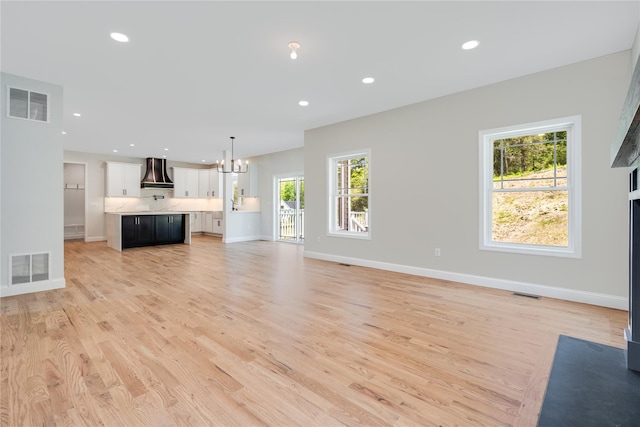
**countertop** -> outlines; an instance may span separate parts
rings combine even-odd
[[[130,211],[128,212],[106,212],[107,215],[118,215],[122,216],[139,215],[157,215],[180,214],[190,214],[194,212],[186,211]]]

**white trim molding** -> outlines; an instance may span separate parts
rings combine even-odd
[[[263,240],[262,236],[256,235],[252,235],[254,236],[244,236],[229,238],[227,238],[223,236],[222,241],[224,243],[230,243],[243,242],[250,241]]]
[[[479,286],[559,299],[623,310],[628,310],[628,298],[613,295],[561,288],[545,285],[493,278],[468,274],[451,272],[391,263],[335,255],[309,251],[304,250],[304,257],[371,268],[432,278]]]
[[[581,168],[582,148],[581,115],[560,118],[494,129],[479,131],[479,194],[480,198],[479,209],[479,249],[484,250],[575,258],[582,258],[582,175]],[[497,139],[509,138],[558,131],[567,131],[567,187],[517,188],[518,191],[534,190],[539,191],[568,191],[568,246],[552,246],[518,243],[503,241],[494,241],[492,236],[493,218],[492,196],[495,192],[493,178],[494,147],[493,142]]]

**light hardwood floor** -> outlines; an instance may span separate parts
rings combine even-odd
[[[138,426],[192,425],[251,426],[327,426],[340,425],[467,426],[536,425],[559,333],[623,348],[622,331],[627,322],[627,312],[545,298],[537,300],[514,296],[509,292],[303,258],[301,246],[269,242],[222,244],[219,239],[203,236],[193,238],[193,244],[131,249],[120,253],[101,243],[65,243],[65,289],[1,299],[1,425]]]

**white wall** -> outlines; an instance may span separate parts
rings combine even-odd
[[[640,56],[640,27],[639,27],[636,33],[636,35],[632,46],[631,53],[630,65],[631,67],[631,72],[632,74]]]
[[[12,295],[64,287],[63,204],[63,175],[62,118],[63,87],[1,72],[0,83],[2,96],[0,119],[2,123],[0,153],[1,190],[0,197],[1,214],[0,219],[0,296]],[[7,85],[48,94],[50,122],[46,123],[7,117]],[[50,280],[9,286],[8,263],[10,255],[39,253],[50,252]]]
[[[630,51],[620,53],[527,76],[373,115],[305,132],[306,230],[305,255],[332,260],[455,280],[468,283],[504,288],[623,308],[628,306],[627,170],[610,168],[609,152],[630,79]],[[583,258],[577,259],[504,253],[479,250],[478,131],[567,116],[582,115],[583,155]],[[328,237],[326,160],[329,155],[362,148],[371,148],[371,241]],[[441,248],[442,256],[434,257],[435,247]]]

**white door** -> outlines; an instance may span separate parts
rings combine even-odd
[[[304,176],[293,176],[284,178],[277,179],[277,198],[276,205],[277,227],[276,234],[278,240],[299,243],[304,243]]]

